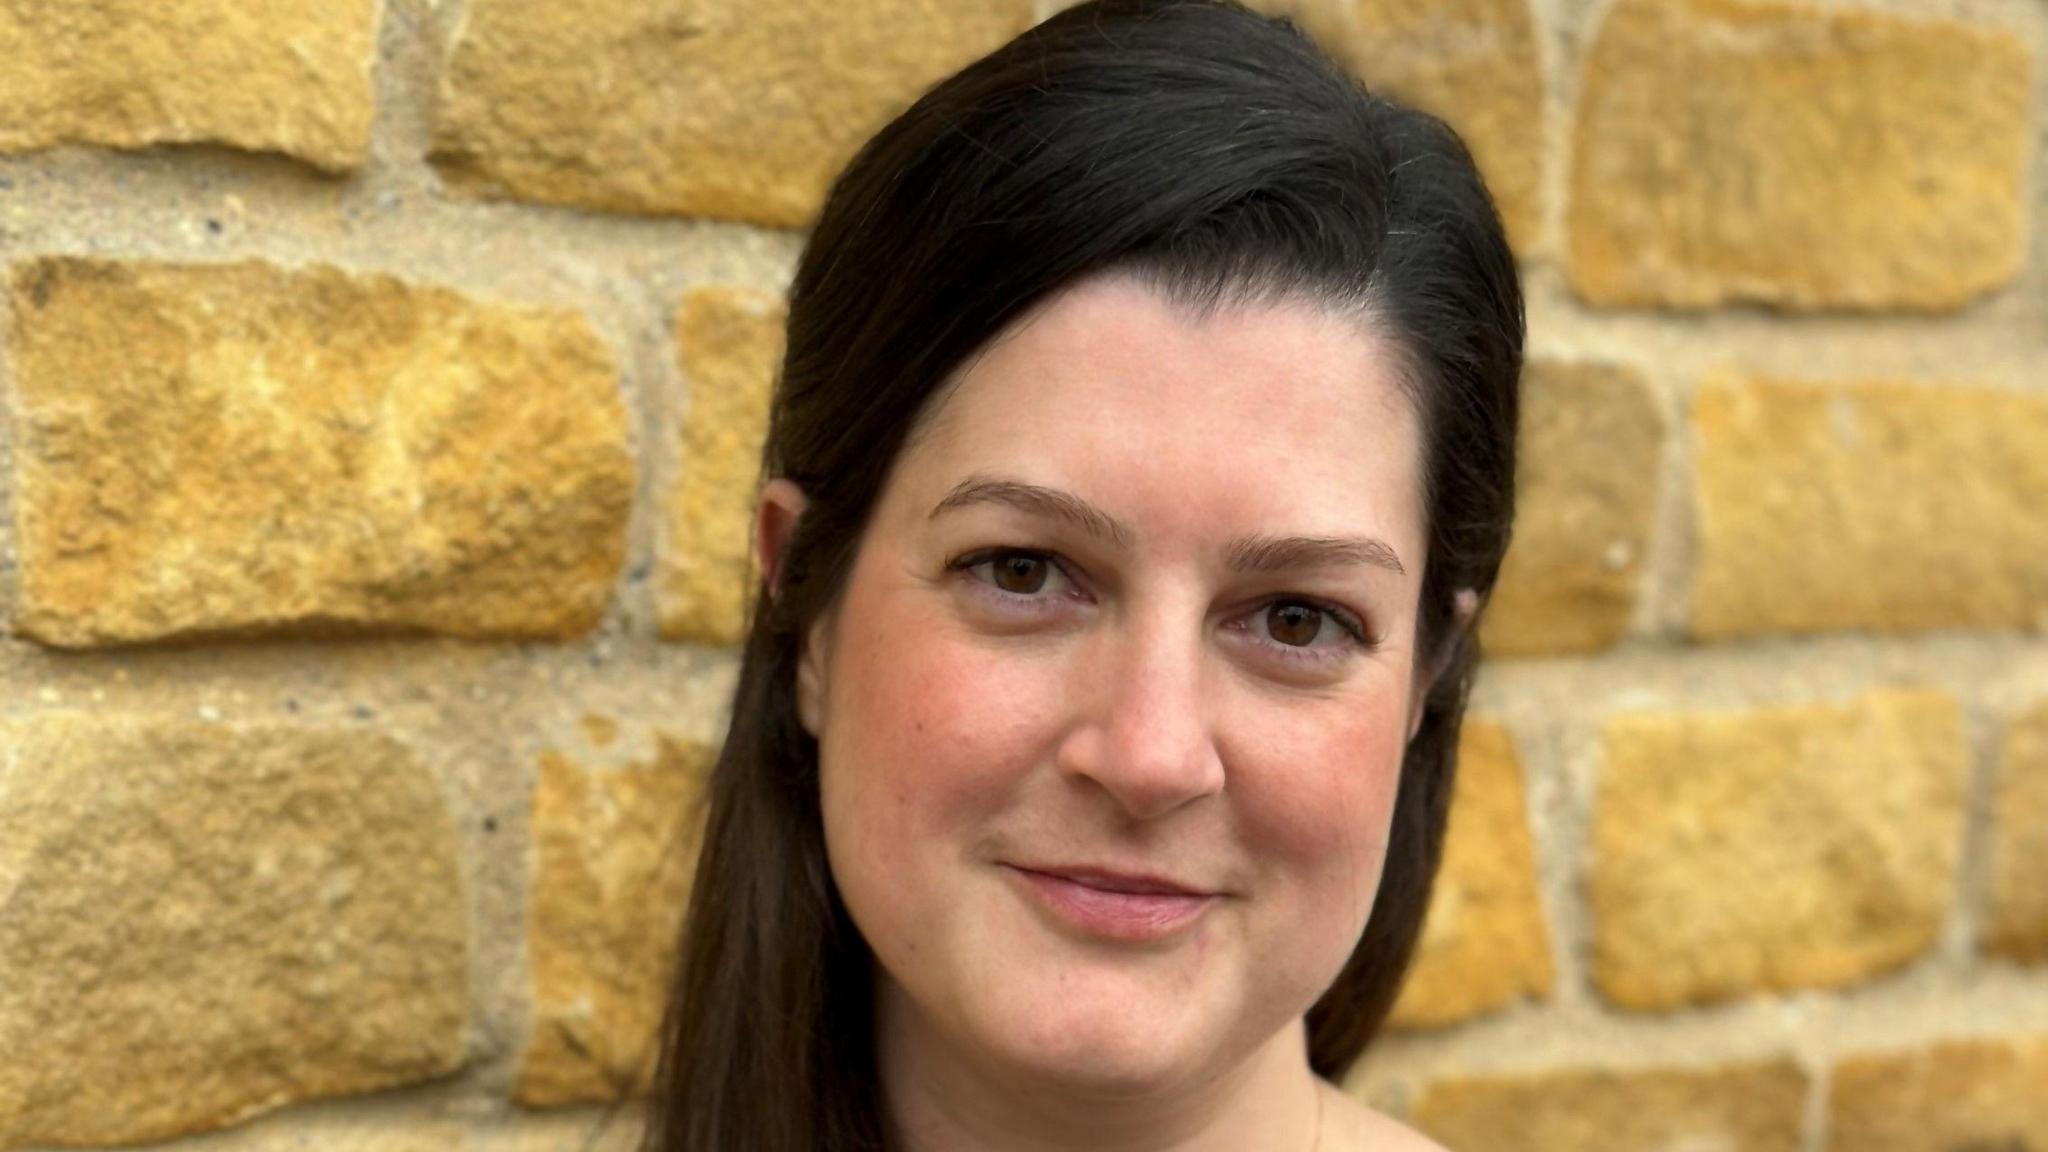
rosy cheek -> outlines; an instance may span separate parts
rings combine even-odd
[[[998,807],[1010,784],[1033,763],[1030,730],[1044,711],[1034,704],[1046,671],[963,635],[928,606],[911,600],[892,612],[889,604],[873,604],[864,618],[875,622],[864,636],[846,636],[834,668],[844,687],[832,711],[854,730],[839,733],[835,769],[849,774],[846,783],[861,805],[861,827],[893,839],[899,849],[962,829],[973,819]]]
[[[1361,920],[1372,900],[1384,858],[1388,823],[1397,794],[1403,735],[1396,709],[1354,699],[1341,709],[1292,716],[1282,723],[1264,723],[1265,740],[1243,740],[1245,771],[1259,771],[1260,785],[1240,790],[1240,816],[1261,831],[1266,851],[1302,876],[1310,876],[1324,898],[1343,901]]]

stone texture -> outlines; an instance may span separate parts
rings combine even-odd
[[[289,270],[260,262],[183,266],[52,257],[17,266],[9,281],[17,434],[15,453],[21,576],[15,626],[37,640],[69,648],[207,634],[424,630],[469,637],[570,637],[598,623],[622,562],[634,482],[625,411],[609,356],[583,317],[566,311],[476,303],[445,290],[323,267]]]
[[[2022,962],[2048,963],[2048,702],[2014,720],[2006,736],[2000,772],[1992,853],[1992,907],[1986,934],[1988,947],[1994,952]]]
[[[760,293],[713,288],[692,292],[680,307],[675,323],[681,364],[689,386],[689,408],[683,427],[679,477],[669,494],[657,589],[659,628],[663,638],[714,645],[733,645],[743,640],[747,606],[754,584],[751,536],[763,445],[767,434],[772,387],[782,358],[785,311],[779,299]]]
[[[639,1152],[645,1117],[634,1107],[628,1106],[620,1110],[607,1109],[513,1117],[499,1124],[476,1124],[465,1133],[458,1152]]]
[[[1535,363],[1525,372],[1514,539],[1482,624],[1482,647],[1492,656],[1596,651],[1614,645],[1626,632],[1641,585],[1643,563],[1654,516],[1664,449],[1664,423],[1645,381],[1630,369],[1596,364]]]
[[[1612,1002],[1630,1009],[1662,1009],[1756,992],[1846,985],[1898,968],[1927,950],[1939,932],[1954,888],[1967,782],[1967,756],[1957,702],[1936,692],[1883,691],[1844,705],[1799,705],[1743,712],[1645,713],[1614,717],[1604,730],[1605,759],[1596,799],[1590,884],[1596,984]]]
[[[450,1074],[464,1063],[468,1008],[468,916],[455,827],[438,782],[405,747],[383,734],[143,719],[100,712],[43,714],[0,725],[0,1001],[0,1145],[128,1143],[167,1139],[308,1099],[373,1091]]]
[[[1509,730],[1496,723],[1468,719],[1461,735],[1459,762],[1445,852],[1415,963],[1389,1021],[1399,1028],[1438,1027],[1492,1011],[1524,997],[1547,997],[1554,975],[1527,814],[1522,767]]]
[[[234,0],[95,0],[91,3],[48,3],[43,0],[0,0],[0,110],[0,152],[21,152],[71,143],[129,148],[196,142],[287,154],[334,172],[359,167],[367,155],[374,109],[373,68],[379,0],[270,0],[258,6]]]
[[[2048,1058],[2048,1037],[2006,1037],[1939,1044],[1917,1052],[1863,1056],[1844,1060],[1834,1071],[1829,1101],[1829,1151],[1834,1152],[2035,1152],[2048,1146]]]
[[[1537,246],[1542,222],[1543,113],[1544,87],[1535,18],[1528,0],[1254,0],[1253,7],[1293,19],[1374,90],[1444,118],[1466,140],[1494,197],[1516,251],[1527,254]]]
[[[635,1102],[599,1108],[546,1111],[501,1110],[489,1115],[478,1115],[473,1105],[457,1104],[414,1108],[393,1100],[356,1108],[300,1109],[269,1116],[229,1130],[192,1137],[174,1144],[175,1152],[637,1152],[645,1119]]]
[[[2048,628],[2048,456],[2048,393],[1907,383],[1801,383],[1768,379],[1723,379],[1701,385],[1694,406],[1698,559],[1690,629],[1705,640],[1774,632]]]
[[[690,889],[701,832],[701,793],[715,756],[710,750],[657,733],[655,758],[612,771],[581,767],[554,751],[542,756],[533,812],[535,864],[529,920],[534,989],[534,1026],[514,1087],[522,1104],[547,1107],[615,1099],[646,1090],[655,1057],[656,1032],[670,989],[675,943]]]
[[[472,0],[445,75],[435,136],[435,159],[453,180],[496,194],[614,211],[700,215],[794,227],[812,220],[833,177],[863,141],[931,85],[1030,26],[1032,0],[610,0],[567,6],[546,0]]]
[[[176,1152],[468,1152],[479,1145],[462,1124],[433,1113],[409,1113],[393,1108],[333,1110],[299,1109],[265,1117],[234,1128],[182,1140],[169,1147]],[[578,1146],[566,1143],[557,1146],[558,1152]]]
[[[2015,34],[1931,16],[1909,20],[1873,11],[1749,0],[1619,0],[1594,35],[1575,121],[1567,221],[1568,277],[1582,297],[1598,305],[1705,307],[1748,300],[1797,309],[1952,309],[2007,283],[2022,264],[2031,58]]]
[[[1520,1078],[1471,1078],[1430,1085],[1416,1109],[1414,1120],[1420,1130],[1458,1152],[1796,1152],[1803,1147],[1801,1133],[1808,1077],[1789,1061],[1691,1070],[1547,1072]]]

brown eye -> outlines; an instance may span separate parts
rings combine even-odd
[[[1003,591],[1020,595],[1031,595],[1041,591],[1047,579],[1049,564],[1043,557],[1022,553],[1012,553],[996,557],[990,561],[993,584]]]
[[[1270,635],[1276,642],[1293,647],[1306,647],[1312,645],[1320,632],[1324,613],[1319,609],[1303,604],[1282,602],[1270,606],[1267,611],[1267,624]]]

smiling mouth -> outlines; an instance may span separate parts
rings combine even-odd
[[[1034,904],[1069,931],[1092,938],[1129,943],[1155,942],[1171,938],[1193,925],[1219,898],[1218,893],[1196,890],[1159,878],[1108,873],[1090,869],[1043,870],[1013,865],[1002,866]]]

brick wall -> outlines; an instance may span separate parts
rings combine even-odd
[[[1033,0],[274,0],[0,0],[0,494],[0,603],[0,1149],[141,1145],[201,1152],[626,1149],[638,1081],[695,832],[679,818],[708,764],[734,668],[751,475],[799,232],[840,160],[913,90],[1046,14]],[[1824,1152],[2048,1148],[2048,293],[2048,7],[2035,0],[1273,0],[1386,89],[1446,114],[1470,136],[1525,262],[1532,326],[1523,518],[1493,619],[1441,890],[1396,1034],[1354,1086],[1465,1152]]]

